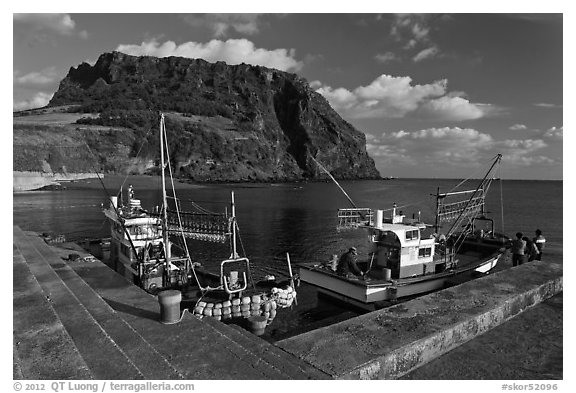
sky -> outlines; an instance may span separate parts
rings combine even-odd
[[[117,50],[131,55],[179,56],[238,64],[244,62],[296,73],[307,80],[313,89],[324,96],[342,117],[366,135],[367,149],[382,176],[425,178],[447,178],[468,177],[498,153],[503,155],[501,177],[516,179],[563,179],[563,13],[411,13],[341,12],[333,14],[299,11],[278,13],[138,13],[13,13],[13,111],[46,105],[71,67],[76,67],[83,62],[94,63],[102,53]]]

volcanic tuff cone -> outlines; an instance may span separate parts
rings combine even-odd
[[[209,63],[204,60],[174,57],[162,58],[132,56],[117,52],[101,54],[94,67],[85,63],[70,69],[46,109],[62,106],[84,115],[75,123],[81,125],[67,136],[73,139],[81,136],[97,156],[98,165],[108,172],[157,172],[158,150],[157,131],[158,111],[166,113],[172,164],[178,176],[201,181],[277,181],[326,178],[311,157],[315,158],[339,179],[380,178],[373,161],[367,154],[365,136],[337,114],[323,97],[311,89],[307,81],[294,74],[252,65],[228,65],[223,62]],[[87,137],[85,133],[93,131],[98,134]]]

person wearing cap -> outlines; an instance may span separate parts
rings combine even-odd
[[[540,261],[542,256],[546,241],[545,237],[542,235],[542,231],[538,228],[535,232],[536,237],[533,240],[538,250],[538,253],[535,259],[539,261]]]
[[[337,273],[340,275],[346,276],[351,273],[357,276],[363,276],[364,273],[358,268],[356,261],[357,251],[355,247],[351,247],[348,251],[341,256],[337,268]]]

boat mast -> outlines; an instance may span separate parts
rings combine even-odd
[[[165,128],[164,115],[162,112],[160,122],[160,144],[161,166],[162,197],[163,214],[162,227],[164,248],[165,258],[165,271],[169,273],[169,260],[171,256],[168,236],[168,226],[167,203],[167,198],[165,182],[165,169],[164,146],[164,136]]]
[[[236,225],[235,206],[235,202],[234,193],[232,190],[231,195],[231,204],[232,226],[232,253],[230,259],[235,259],[239,257],[238,252],[237,254],[236,233]]]
[[[436,213],[434,229],[435,233],[438,233],[440,224],[439,219],[439,215],[440,195],[440,187],[437,187],[436,202]]]

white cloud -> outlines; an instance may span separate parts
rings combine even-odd
[[[537,107],[548,108],[562,108],[562,105],[560,105],[549,103],[534,103],[536,104],[532,104]]]
[[[527,128],[527,126],[523,124],[515,124],[511,126],[508,128],[511,130],[526,130]]]
[[[402,130],[382,135],[379,145],[372,150],[391,151],[401,150],[403,156],[411,157],[421,165],[435,165],[448,163],[474,166],[487,155],[494,145],[494,140],[490,135],[482,133],[474,129],[453,127],[455,128],[443,127],[445,128],[432,128],[411,132]],[[387,146],[382,148],[380,146]]]
[[[200,58],[210,62],[223,61],[229,64],[237,64],[244,63],[256,65],[260,65],[285,71],[298,71],[303,67],[303,63],[295,59],[295,49],[279,49],[269,50],[256,47],[251,41],[244,39],[231,39],[224,41],[214,39],[206,43],[188,42],[177,45],[172,41],[168,41],[161,43],[155,40],[144,42],[139,45],[119,45],[116,50],[127,54],[140,56],[145,55],[160,57],[176,56],[192,58]]]
[[[557,127],[553,127],[549,129],[544,133],[543,137],[549,139],[553,141],[563,141],[563,126],[558,128]]]
[[[473,168],[477,167],[479,163],[488,161],[498,153],[502,153],[504,161],[507,165],[524,166],[536,164],[554,164],[556,160],[539,153],[548,146],[542,139],[510,140],[496,140],[490,135],[471,128],[444,127],[442,128],[429,128],[411,132],[403,130],[385,133],[378,137],[373,136],[368,138],[367,149],[370,155],[376,158],[379,163],[384,163],[388,165],[398,165],[439,166],[454,167],[458,166]]]
[[[405,37],[407,37],[415,43],[420,42],[426,42],[429,38],[430,29],[428,23],[429,16],[425,14],[395,14],[394,17],[391,28],[391,34],[399,40]]]
[[[29,109],[40,108],[46,106],[49,102],[53,95],[48,93],[40,92],[35,95],[35,96],[28,100],[24,100],[18,101],[13,103],[13,111],[17,111]]]
[[[52,67],[38,72],[31,72],[22,76],[18,71],[14,71],[13,81],[14,86],[39,86],[52,84],[56,82],[58,78],[55,68]]]
[[[196,27],[206,27],[212,30],[215,37],[223,37],[227,35],[229,30],[234,30],[239,33],[251,35],[258,33],[260,29],[260,22],[259,20],[262,14],[252,14],[248,13],[242,14],[192,14],[186,15],[182,18],[189,24]]]
[[[459,121],[476,119],[484,117],[488,112],[488,108],[482,105],[470,103],[470,101],[464,98],[456,96],[451,96],[447,95],[439,98],[428,101],[422,104],[419,110],[419,113],[427,117],[450,121]]]
[[[76,24],[69,14],[56,13],[36,14],[30,13],[28,14],[14,14],[13,19],[14,23],[25,24],[36,30],[47,30],[56,32],[62,35],[70,35],[75,34]],[[86,31],[82,31],[78,33],[81,38],[87,38],[88,35]]]
[[[392,52],[386,52],[384,53],[375,55],[375,59],[380,63],[384,64],[400,60],[400,57],[395,54]]]
[[[376,158],[380,164],[384,164],[386,167],[400,164],[410,166],[415,166],[418,164],[417,157],[410,155],[408,151],[405,149],[394,146],[383,145],[379,145],[367,143],[366,146],[367,151],[371,157]]]
[[[333,88],[329,86],[318,87],[316,91],[324,96],[339,113],[345,117],[356,118],[402,118],[411,113],[421,116],[443,120],[457,121],[480,118],[488,114],[492,108],[488,106],[470,103],[467,99],[460,97],[461,93],[453,94],[447,93],[447,80],[440,80],[426,85],[412,85],[411,77],[396,77],[383,74],[366,86],[360,86],[351,91],[344,88]]]
[[[314,80],[309,83],[309,85],[312,89],[316,89],[321,88],[323,84],[318,80]]]
[[[534,140],[532,139],[520,140],[515,139],[511,140],[506,140],[499,142],[499,146],[504,148],[520,150],[523,152],[532,152],[539,149],[543,148],[547,146],[545,142],[539,139]]]
[[[557,162],[549,157],[539,154],[538,151],[549,146],[542,139],[527,139],[525,140],[508,140],[500,141],[495,144],[496,149],[503,154],[503,158],[507,165],[525,167],[538,164],[553,164]]]
[[[435,46],[434,46],[424,49],[418,53],[413,57],[413,62],[418,62],[435,57],[439,54],[439,49]]]

